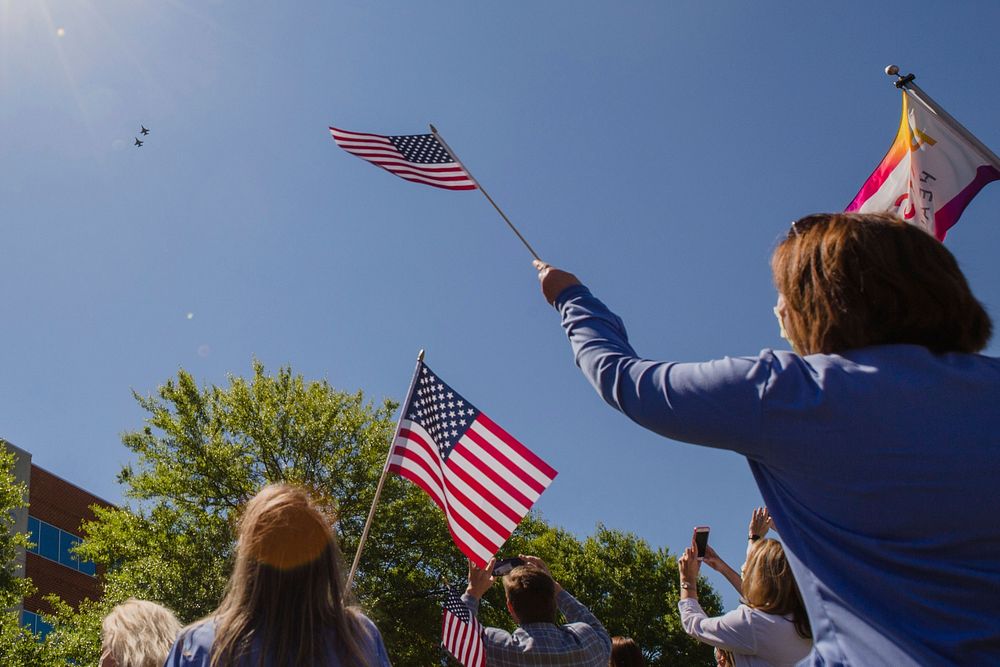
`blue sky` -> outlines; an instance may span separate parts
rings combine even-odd
[[[673,443],[647,433],[603,405],[575,368],[556,315],[539,296],[530,257],[479,193],[443,191],[404,182],[338,149],[326,126],[388,134],[421,133],[432,121],[546,260],[575,272],[625,320],[637,350],[649,358],[696,361],[784,346],[776,327],[767,257],[791,220],[810,211],[843,209],[881,158],[897,130],[901,99],[881,68],[895,62],[995,151],[1000,150],[999,93],[987,83],[983,64],[995,63],[1000,6],[992,2],[938,3],[553,2],[523,3],[311,1],[279,3],[178,0],[0,0],[0,224],[3,258],[0,435],[33,453],[36,463],[114,502],[121,497],[114,475],[129,456],[118,436],[143,424],[130,390],[149,393],[183,366],[203,383],[224,383],[228,374],[247,374],[253,356],[373,397],[402,398],[419,348],[437,373],[561,472],[537,506],[549,520],[584,536],[598,523],[631,531],[676,553],[698,523],[712,526],[712,543],[736,567],[742,561],[747,517],[759,497],[745,461],[734,454]],[[948,239],[979,297],[996,316],[1000,311],[998,185],[981,192]],[[141,122],[153,130],[140,150],[130,144]],[[732,606],[736,600],[719,577],[711,576]]]

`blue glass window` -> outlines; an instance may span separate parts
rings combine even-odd
[[[36,620],[36,631],[39,635],[42,640],[52,631],[53,627],[52,625],[43,621],[41,617],[37,615]]]
[[[58,562],[59,558],[59,529],[51,525],[44,522],[40,522],[39,554],[44,557]]]
[[[80,543],[79,538],[67,532],[60,530],[60,540],[59,563],[78,570],[78,559],[71,549]]]
[[[91,561],[87,560],[79,561],[79,571],[90,576],[96,576],[96,565]]]
[[[83,542],[81,538],[69,532],[65,531],[34,517],[29,516],[29,529],[33,543],[37,542],[38,546],[30,551],[90,576],[96,576],[96,565],[89,561],[82,561],[72,550]]]
[[[28,611],[21,611],[21,625],[29,629],[32,633],[36,632],[37,615]]]
[[[39,540],[39,520],[30,516],[28,518],[28,526],[29,540],[35,545],[28,549],[29,552],[38,554],[39,550],[38,544]]]

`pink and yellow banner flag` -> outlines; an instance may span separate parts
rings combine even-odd
[[[884,158],[862,187],[846,210],[864,212],[891,212],[942,240],[975,195],[987,184],[1000,178],[1000,170],[994,160],[965,138],[943,119],[904,90],[901,122],[896,138]]]

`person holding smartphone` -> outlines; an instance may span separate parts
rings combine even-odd
[[[557,583],[543,560],[535,556],[519,555],[523,564],[508,571],[502,578],[506,595],[508,611],[519,627],[512,633],[498,628],[484,627],[483,638],[487,665],[491,667],[520,667],[562,665],[569,667],[608,667],[613,644],[610,635],[594,614]],[[462,598],[473,615],[477,614],[480,599],[497,579],[492,575],[497,564],[495,558],[484,568],[478,568],[470,560],[467,590]],[[557,611],[566,617],[566,624],[557,624]]]
[[[708,618],[698,602],[697,582],[700,564],[695,545],[689,546],[678,560],[681,592],[679,606],[682,626],[688,634],[702,642],[733,653],[736,667],[771,665],[776,667],[793,666],[808,655],[812,645],[811,630],[802,599],[780,543],[770,538],[754,543],[747,561],[741,586],[742,600],[738,608],[720,617]]]
[[[797,219],[772,254],[771,268],[778,295],[775,312],[792,351],[766,349],[752,356],[728,356],[698,364],[648,360],[630,345],[623,321],[571,274],[536,261],[543,295],[558,311],[579,367],[605,401],[642,426],[673,440],[729,450],[745,456],[761,493],[782,534],[785,551],[802,592],[816,638],[811,664],[903,667],[932,664],[997,664],[1000,659],[1000,606],[992,592],[1000,590],[1000,495],[995,492],[1000,466],[1000,359],[980,354],[992,335],[992,323],[948,248],[922,230],[890,214],[824,213]],[[660,291],[650,295],[650,308],[670,308]]]
[[[751,553],[757,542],[763,538],[773,526],[773,522],[766,507],[758,507],[753,511],[748,528],[748,534],[746,560],[748,561]],[[742,575],[726,563],[711,546],[706,543],[704,549],[704,557],[700,558],[704,563],[721,574],[735,588],[738,593],[742,594]]]

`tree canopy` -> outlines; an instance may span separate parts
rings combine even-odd
[[[270,376],[260,362],[254,362],[250,378],[230,377],[228,385],[202,387],[183,369],[151,395],[134,394],[147,416],[143,428],[123,434],[123,443],[135,456],[118,474],[126,502],[119,508],[94,508],[96,520],[85,523],[81,555],[105,566],[104,597],[75,611],[56,603],[49,654],[84,664],[96,662],[100,650],[99,617],[129,596],[155,600],[173,609],[185,624],[211,614],[221,598],[232,563],[235,525],[242,505],[265,483],[285,481],[301,485],[337,511],[336,527],[346,560],[354,555],[393,432],[394,401],[368,402],[361,392],[342,392],[323,381],[307,381],[287,367]],[[651,665],[712,665],[710,650],[685,636],[677,617],[677,570],[675,558],[632,535],[598,526],[595,535],[582,541],[531,513],[504,547],[504,554],[533,553],[547,560],[559,581],[601,618],[611,633],[631,635],[649,653]],[[391,475],[385,485],[353,590],[359,603],[380,628],[395,666],[425,666],[440,661],[441,582],[464,585],[467,563],[452,542],[439,509],[415,485]],[[485,624],[513,629],[498,585],[485,596],[479,619]],[[710,613],[719,609],[718,597],[705,584],[701,599]]]

